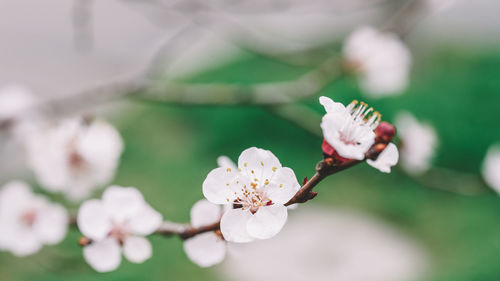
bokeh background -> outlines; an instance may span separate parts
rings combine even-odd
[[[397,254],[400,259],[409,258],[408,279],[430,281],[495,281],[500,279],[500,197],[483,183],[480,173],[481,163],[489,145],[500,141],[500,126],[497,112],[500,106],[500,68],[498,2],[482,0],[457,2],[446,10],[427,14],[405,36],[414,57],[410,85],[403,95],[378,99],[368,98],[360,91],[355,77],[344,75],[319,92],[345,104],[356,98],[364,100],[382,113],[385,120],[392,121],[397,111],[406,110],[435,127],[440,141],[433,164],[440,172],[412,178],[396,167],[390,175],[383,174],[364,164],[327,178],[318,188],[319,196],[290,215],[292,223],[295,217],[302,218],[301,232],[286,232],[287,225],[282,235],[293,236],[299,244],[309,237],[303,233],[326,232],[317,243],[349,245],[354,251],[362,242],[335,235],[344,225],[323,223],[308,225],[307,221],[319,214],[332,214],[331,219],[334,223],[339,213],[355,214],[352,220],[360,217],[404,239],[411,249]],[[132,97],[84,109],[107,118],[117,126],[125,141],[125,149],[114,184],[139,187],[148,201],[168,219],[181,222],[188,221],[191,205],[202,197],[201,185],[207,173],[216,166],[216,158],[221,154],[236,159],[243,149],[253,146],[270,149],[285,166],[292,167],[299,179],[313,174],[313,167],[321,158],[321,136],[314,133],[320,127],[306,129],[276,113],[272,108],[257,106],[214,106],[174,104]],[[187,17],[165,13],[156,6],[139,1],[50,1],[4,0],[0,5],[0,83],[21,82],[38,95],[45,97],[69,95],[127,75],[143,67],[161,42],[185,27]],[[262,7],[278,9],[266,18],[254,17],[245,22],[259,31],[279,34],[295,44],[271,40],[257,48],[243,48],[224,39],[219,34],[234,33],[219,27],[212,33],[203,28],[189,29],[185,44],[171,50],[175,60],[164,70],[168,78],[189,83],[220,83],[244,85],[297,79],[327,57],[339,51],[342,38],[356,26],[365,23],[379,24],[402,1],[338,1],[313,1],[319,6],[326,5],[320,16],[312,12],[303,18],[272,5]],[[175,238],[152,237],[154,256],[140,266],[124,261],[116,272],[97,274],[84,261],[76,241],[81,234],[73,228],[64,242],[26,258],[17,258],[8,253],[0,252],[0,280],[255,280],[242,269],[236,269],[231,258],[224,264],[203,270],[187,260],[182,248],[182,241]],[[36,185],[31,174],[23,169],[23,156],[12,147],[4,144],[2,151],[1,179],[24,178]],[[283,280],[293,280],[295,268],[285,267],[291,261],[281,262],[272,250],[256,253],[244,252],[256,259],[267,260],[268,268],[259,263],[255,272],[280,271]],[[369,271],[394,245],[388,242],[386,247],[366,248],[374,260],[361,259],[350,271]],[[316,253],[320,259],[333,261],[311,266],[311,270],[324,272],[323,281],[334,275],[335,264],[343,258],[332,251]],[[315,96],[299,103],[317,114],[324,113]],[[306,260],[315,253],[305,250],[292,257],[298,261]],[[294,241],[288,243],[274,243],[285,251]],[[75,212],[78,206],[68,205]]]

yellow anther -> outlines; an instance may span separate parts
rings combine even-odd
[[[273,166],[272,169],[273,172],[276,172],[277,168],[278,167]]]
[[[231,172],[231,168],[227,168],[226,170],[227,172]]]

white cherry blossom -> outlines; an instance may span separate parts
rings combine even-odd
[[[37,124],[40,120],[39,112],[36,108],[39,102],[35,95],[21,85],[9,84],[0,88],[0,129],[5,131],[17,139],[23,140],[31,133],[35,130]]]
[[[140,191],[132,187],[111,186],[104,191],[101,200],[95,199],[88,200],[82,204],[78,212],[77,221],[78,226],[83,235],[91,240],[90,244],[84,247],[83,252],[84,257],[88,264],[98,272],[106,272],[114,270],[121,264],[121,253],[131,262],[140,264],[152,256],[152,247],[149,241],[144,237],[156,231],[162,223],[162,216],[145,201]]]
[[[67,232],[68,223],[69,217],[67,211],[60,205],[49,202],[45,197],[32,193],[31,189],[26,183],[18,181],[11,181],[3,186],[0,190],[0,249],[9,251],[17,256],[26,256],[35,253],[41,249],[43,245],[51,245],[56,244],[63,240]]]
[[[54,192],[63,192],[70,200],[80,200],[89,196],[93,190],[109,183],[113,178],[118,165],[120,156],[123,149],[123,144],[120,134],[113,126],[103,121],[95,120],[88,123],[81,119],[69,119],[60,122],[57,126],[41,131],[32,137],[27,146],[29,165],[35,173],[37,179],[46,190]]]
[[[436,133],[432,126],[420,122],[412,115],[408,112],[400,112],[395,119],[395,123],[398,130],[398,134],[402,142],[401,151],[401,157],[402,167],[408,172],[414,174],[419,174],[427,171],[430,167],[431,161],[435,153],[438,141]]]
[[[359,72],[361,87],[366,93],[374,97],[379,97],[401,93],[406,88],[411,65],[411,55],[406,45],[399,40],[395,34],[379,31],[371,27],[365,26],[355,30],[347,39],[343,49],[343,54],[345,59],[349,65]]]
[[[253,147],[243,151],[238,160],[238,170],[228,167],[220,167],[213,170],[209,173],[203,184],[203,193],[207,200],[215,204],[234,206],[225,211],[221,219],[221,231],[226,241],[241,243],[249,242],[255,239],[265,239],[275,236],[283,227],[287,218],[287,209],[284,205],[296,194],[300,187],[293,171],[289,168],[283,167],[277,158],[269,151]]]
[[[325,140],[334,148],[339,155],[345,158],[361,160],[365,159],[365,154],[375,141],[375,135],[374,131],[380,121],[380,114],[377,112],[370,113],[374,110],[368,107],[366,103],[353,101],[346,108],[343,104],[335,102],[327,97],[321,96],[318,101],[324,106],[326,113],[322,119],[321,126]]]
[[[496,144],[498,145],[491,146],[488,150],[482,166],[482,173],[483,177],[487,184],[493,188],[496,192],[500,193],[500,145]]]
[[[367,163],[371,166],[385,173],[390,173],[391,169],[391,167],[397,164],[398,162],[399,157],[399,153],[397,148],[395,144],[391,143],[389,143],[385,149],[380,153],[376,160],[367,159]]]
[[[227,246],[227,242],[214,232],[207,232],[195,236],[186,240],[184,243],[184,249],[189,259],[201,267],[209,267],[222,262],[226,254]],[[217,222],[220,220],[223,213],[221,207],[206,200],[202,199],[195,203],[192,208],[190,213],[191,219],[191,227],[199,227],[212,224]]]

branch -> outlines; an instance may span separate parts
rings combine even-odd
[[[304,203],[316,197],[318,195],[313,190],[322,180],[329,176],[342,171],[363,162],[362,160],[349,160],[341,162],[332,158],[328,157],[316,164],[316,172],[310,180],[304,183],[302,187],[298,191],[288,202],[283,205],[288,206],[298,203]],[[177,236],[183,240],[188,239],[200,234],[213,231],[218,232],[220,231],[220,221],[207,225],[199,227],[180,227],[176,224],[172,226],[170,223],[167,227],[163,227],[157,230],[156,233],[165,236]],[[385,145],[381,146],[380,143],[375,143],[368,151],[365,155],[365,159],[376,159],[381,152],[385,147]]]

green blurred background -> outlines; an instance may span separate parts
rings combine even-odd
[[[472,183],[480,187],[479,193],[469,196],[423,186],[396,167],[391,174],[383,174],[364,164],[328,178],[317,189],[319,197],[308,203],[356,209],[378,216],[394,225],[425,246],[431,258],[431,269],[425,281],[500,281],[500,198],[483,184],[479,175],[481,162],[489,145],[500,140],[500,129],[497,111],[500,107],[500,55],[498,50],[442,47],[431,52],[422,52],[416,55],[411,84],[407,92],[400,96],[377,99],[366,99],[359,90],[355,78],[347,76],[337,80],[320,93],[346,104],[353,99],[363,99],[383,114],[384,119],[390,121],[399,110],[408,110],[418,118],[434,125],[439,137],[439,148],[434,162],[436,166],[451,169],[458,175],[466,173],[468,181],[458,181],[448,188],[465,189]],[[169,220],[184,222],[189,220],[189,210],[193,203],[202,197],[201,185],[207,173],[216,166],[216,158],[220,155],[228,155],[235,160],[244,148],[255,146],[271,150],[285,166],[292,167],[299,179],[312,175],[315,163],[321,160],[321,145],[322,139],[260,107],[178,106],[135,100],[116,123],[124,138],[126,146],[114,184],[139,187],[149,202]],[[87,265],[76,242],[80,235],[76,229],[72,229],[62,244],[44,249],[29,258],[14,258],[10,253],[0,252],[0,280],[54,281],[64,280],[220,280],[217,270],[200,268],[188,260],[182,249],[182,241],[176,238],[150,237],[154,247],[154,256],[142,265],[132,264],[124,260],[120,268],[112,273],[98,274]],[[191,82],[220,82],[246,84],[262,82],[292,80],[311,69],[288,64],[250,53],[233,62],[192,77]],[[315,97],[302,102],[321,114],[322,110]]]

